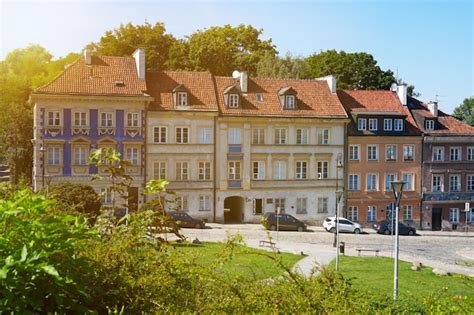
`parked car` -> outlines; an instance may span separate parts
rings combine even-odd
[[[293,230],[301,232],[306,231],[307,225],[303,222],[288,214],[282,214],[270,213],[266,213],[262,222],[265,228],[273,231],[277,230],[277,216],[278,216],[278,226],[278,230]]]
[[[386,220],[375,223],[373,226],[374,230],[376,230],[378,234],[383,234],[388,235],[392,234],[389,221]],[[413,227],[404,224],[400,222],[398,224],[399,234],[402,235],[416,235],[416,229]],[[393,234],[395,231],[395,227],[393,223]]]
[[[342,232],[348,232],[358,234],[362,232],[363,232],[363,227],[359,224],[351,221],[345,218],[339,217],[339,231]],[[336,232],[336,218],[334,217],[329,217],[325,219],[323,223],[323,227],[329,232],[334,233]]]
[[[182,212],[170,211],[166,213],[177,223],[179,227],[190,228],[194,228],[203,229],[205,226],[205,222],[199,219],[192,218],[189,214]]]

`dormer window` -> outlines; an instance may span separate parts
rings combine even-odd
[[[173,89],[173,98],[175,105],[175,106],[179,107],[184,106],[189,106],[188,99],[188,95],[189,93],[186,87],[182,84],[179,85]]]
[[[434,120],[426,120],[425,123],[425,129],[428,130],[434,130]]]
[[[293,95],[287,95],[286,98],[286,107],[292,109],[296,108],[295,107],[295,96]]]
[[[396,119],[394,120],[395,124],[394,129],[396,131],[403,131],[403,119]]]
[[[187,92],[178,92],[177,95],[177,105],[180,106],[187,106],[188,104]]]
[[[229,98],[228,107],[231,108],[238,108],[239,106],[239,95],[237,94],[229,94]]]
[[[296,109],[297,105],[296,98],[296,92],[293,88],[289,87],[285,87],[285,88],[280,89],[278,93],[282,107],[286,109]]]
[[[234,85],[230,86],[224,90],[224,99],[225,103],[228,108],[239,108],[240,106],[240,91],[238,87]]]

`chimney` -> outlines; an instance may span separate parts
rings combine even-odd
[[[135,62],[137,70],[138,78],[142,80],[146,79],[145,78],[145,73],[146,69],[145,64],[145,52],[143,48],[139,48],[133,53],[133,57],[135,60]]]
[[[84,59],[86,65],[91,65],[91,53],[90,49],[84,49],[83,53]]]
[[[331,92],[331,93],[335,94],[336,92],[336,77],[333,75],[327,75],[329,76],[322,77],[315,79],[317,80],[324,81],[322,80],[326,81]]]
[[[405,83],[400,82],[398,85],[397,90],[397,94],[400,101],[403,106],[406,106],[407,104],[407,84]]]
[[[240,88],[243,94],[248,92],[248,73],[246,72],[240,72],[239,81],[240,79]]]
[[[427,103],[427,106],[431,114],[435,117],[439,116],[438,115],[438,103],[434,101]]]

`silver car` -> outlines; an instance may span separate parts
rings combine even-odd
[[[351,221],[345,218],[339,217],[339,232],[346,232],[358,234],[362,232],[363,232],[363,227],[359,224]],[[335,217],[329,217],[325,219],[323,223],[323,227],[329,232],[334,233],[336,232],[336,228]]]

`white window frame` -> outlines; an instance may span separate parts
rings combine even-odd
[[[366,191],[378,191],[379,189],[379,177],[378,173],[368,173],[366,177]],[[368,178],[372,177],[375,178],[375,181],[373,182]],[[374,185],[372,188],[372,184]]]
[[[384,131],[392,131],[393,129],[393,119],[387,118],[385,118],[384,121]]]
[[[100,127],[103,128],[111,128],[115,126],[115,120],[114,118],[115,116],[113,111],[102,111],[104,112],[100,112]]]
[[[257,127],[252,129],[252,144],[260,145],[265,144],[265,128]]]
[[[281,145],[287,144],[287,128],[283,128],[279,127],[274,129],[274,144]]]
[[[467,174],[466,177],[466,191],[470,192],[474,191],[474,174]]]
[[[368,130],[371,131],[377,131],[378,129],[378,119],[374,118],[370,118],[368,122]]]
[[[329,177],[329,161],[317,161],[317,179],[328,179]]]
[[[403,157],[404,161],[413,161],[415,156],[415,145],[409,144],[407,145],[403,145]],[[410,153],[412,154],[407,154]]]
[[[156,179],[166,179],[167,175],[167,162],[165,161],[154,161],[153,164],[153,178]]]
[[[62,125],[61,112],[57,110],[50,110],[52,111],[47,111],[47,124],[45,124],[49,127],[61,127]]]
[[[175,142],[179,144],[189,144],[190,142],[190,138],[189,127],[176,127],[175,130]]]
[[[199,198],[199,211],[210,211],[211,209],[211,196],[209,195],[200,195]]]
[[[403,131],[403,119],[394,119],[394,131]]]
[[[428,130],[434,130],[434,120],[430,119],[426,120],[425,121],[425,129]]]
[[[358,219],[359,215],[358,210],[358,206],[349,206],[348,209],[348,219],[351,221],[356,222],[360,221]]]
[[[377,206],[373,205],[369,205],[367,208],[367,221],[369,222],[373,222],[377,221]]]
[[[462,157],[462,148],[460,147],[451,147],[449,148],[450,156],[450,161],[461,161]],[[453,159],[453,152],[457,152],[456,157],[456,159]]]
[[[275,180],[286,180],[287,178],[287,163],[286,161],[278,160],[273,162],[273,176]]]
[[[285,100],[285,102],[286,108],[291,109],[295,109],[296,107],[296,99],[294,95],[286,95]]]
[[[466,152],[467,156],[466,154],[466,159],[469,161],[474,161],[474,147],[467,147]]]
[[[265,178],[265,161],[253,161],[252,164],[252,179],[255,180],[264,180]]]
[[[228,179],[231,180],[241,180],[241,169],[242,165],[241,161],[228,161]]]
[[[394,183],[392,182],[397,181],[397,174],[395,173],[385,173],[384,179],[384,183],[385,191],[392,191],[392,187],[391,183]],[[388,176],[393,176],[393,180],[392,178],[389,182],[387,179],[388,179]]]
[[[405,184],[403,190],[406,191],[414,191],[415,189],[415,173],[411,172],[405,172],[403,173],[402,174],[402,181],[406,183]],[[408,175],[410,178],[410,180],[408,180]]]
[[[302,145],[306,145],[309,144],[309,129],[307,128],[297,128],[296,131],[296,144]]]
[[[460,192],[462,188],[461,181],[461,175],[459,174],[452,174],[450,175],[449,176],[449,191],[452,192]],[[453,185],[455,183],[457,184],[455,188]],[[456,179],[454,182],[453,179],[456,178]]]
[[[113,200],[113,197],[114,193],[110,187],[105,187],[100,189],[101,193],[100,191],[101,203],[104,205],[108,205],[112,204]]]
[[[433,174],[431,180],[431,191],[434,192],[443,192],[444,188],[443,190],[444,175],[437,174]],[[434,185],[435,183],[435,177],[437,180],[436,179],[437,183],[439,180],[439,185]],[[436,190],[435,188],[436,186]],[[438,188],[439,186],[439,190]]]
[[[188,106],[188,93],[186,92],[177,92],[177,106]]]
[[[449,221],[453,224],[458,224],[459,222],[459,212],[460,214],[459,208],[450,208],[449,211]]]
[[[233,145],[240,145],[242,144],[242,140],[241,133],[242,135],[242,130],[241,128],[233,127],[228,129],[228,144]]]
[[[412,221],[413,219],[413,206],[411,205],[404,205],[403,208],[404,212],[403,215],[404,221]]]
[[[47,155],[46,164],[49,165],[62,165],[62,148],[58,146],[47,146],[47,152],[46,150]]]
[[[317,211],[319,213],[328,213],[328,207],[329,209],[328,202],[328,197],[318,197],[317,202],[318,206]]]
[[[357,121],[357,128],[359,131],[363,131],[367,130],[367,119],[365,118],[358,118]]]
[[[168,128],[165,126],[156,126],[154,127],[153,128],[153,142],[163,144],[168,142]]]
[[[360,159],[360,145],[349,145],[349,160],[355,161],[359,161]],[[355,149],[357,150],[354,150]]]
[[[445,152],[445,148],[443,147],[433,147],[432,150],[432,161],[444,161]]]
[[[189,163],[185,161],[177,161],[175,164],[175,177],[177,181],[184,181],[189,180]]]
[[[308,162],[306,161],[296,161],[295,164],[295,173],[296,179],[307,179],[308,166]]]
[[[296,201],[296,214],[307,214],[307,198],[303,197],[304,198],[297,198]]]
[[[175,197],[175,199],[177,211],[186,212],[189,210],[188,196],[184,195],[179,195]]]
[[[367,145],[367,161],[378,161],[379,159],[378,145]],[[371,148],[375,148],[375,158],[371,158],[371,151],[370,153]]]
[[[397,153],[398,149],[396,144],[388,144],[386,145],[385,156],[385,160],[388,161],[397,161]],[[393,153],[393,157],[389,155],[392,153]],[[391,152],[391,149],[393,149],[393,152]]]
[[[277,209],[280,208],[280,214],[285,213],[286,199],[284,198],[275,198],[274,201],[275,212],[277,212]]]
[[[88,165],[88,146],[82,145],[73,145],[73,152],[74,160],[73,158],[74,164],[75,165]]]
[[[198,164],[198,180],[204,181],[208,181],[211,180],[212,170],[210,161],[199,161]]]
[[[231,108],[238,108],[239,106],[239,95],[237,94],[229,94],[228,97],[228,107]]]
[[[323,145],[329,145],[330,143],[330,129],[326,128],[322,129],[321,128],[318,132],[318,144]]]
[[[349,174],[348,177],[348,190],[351,191],[359,191],[360,189],[360,175],[358,174]]]
[[[136,166],[140,164],[140,148],[137,146],[127,146],[129,147],[125,147],[125,160],[129,162],[133,165]]]
[[[127,112],[126,115],[126,127],[133,128],[141,127],[140,126],[140,113],[138,112]]]
[[[199,143],[202,144],[212,144],[212,128],[206,127],[201,127],[203,128],[199,128]]]
[[[88,126],[88,112],[86,111],[74,111],[73,114],[73,127],[84,127]],[[76,117],[77,114],[80,117]]]

